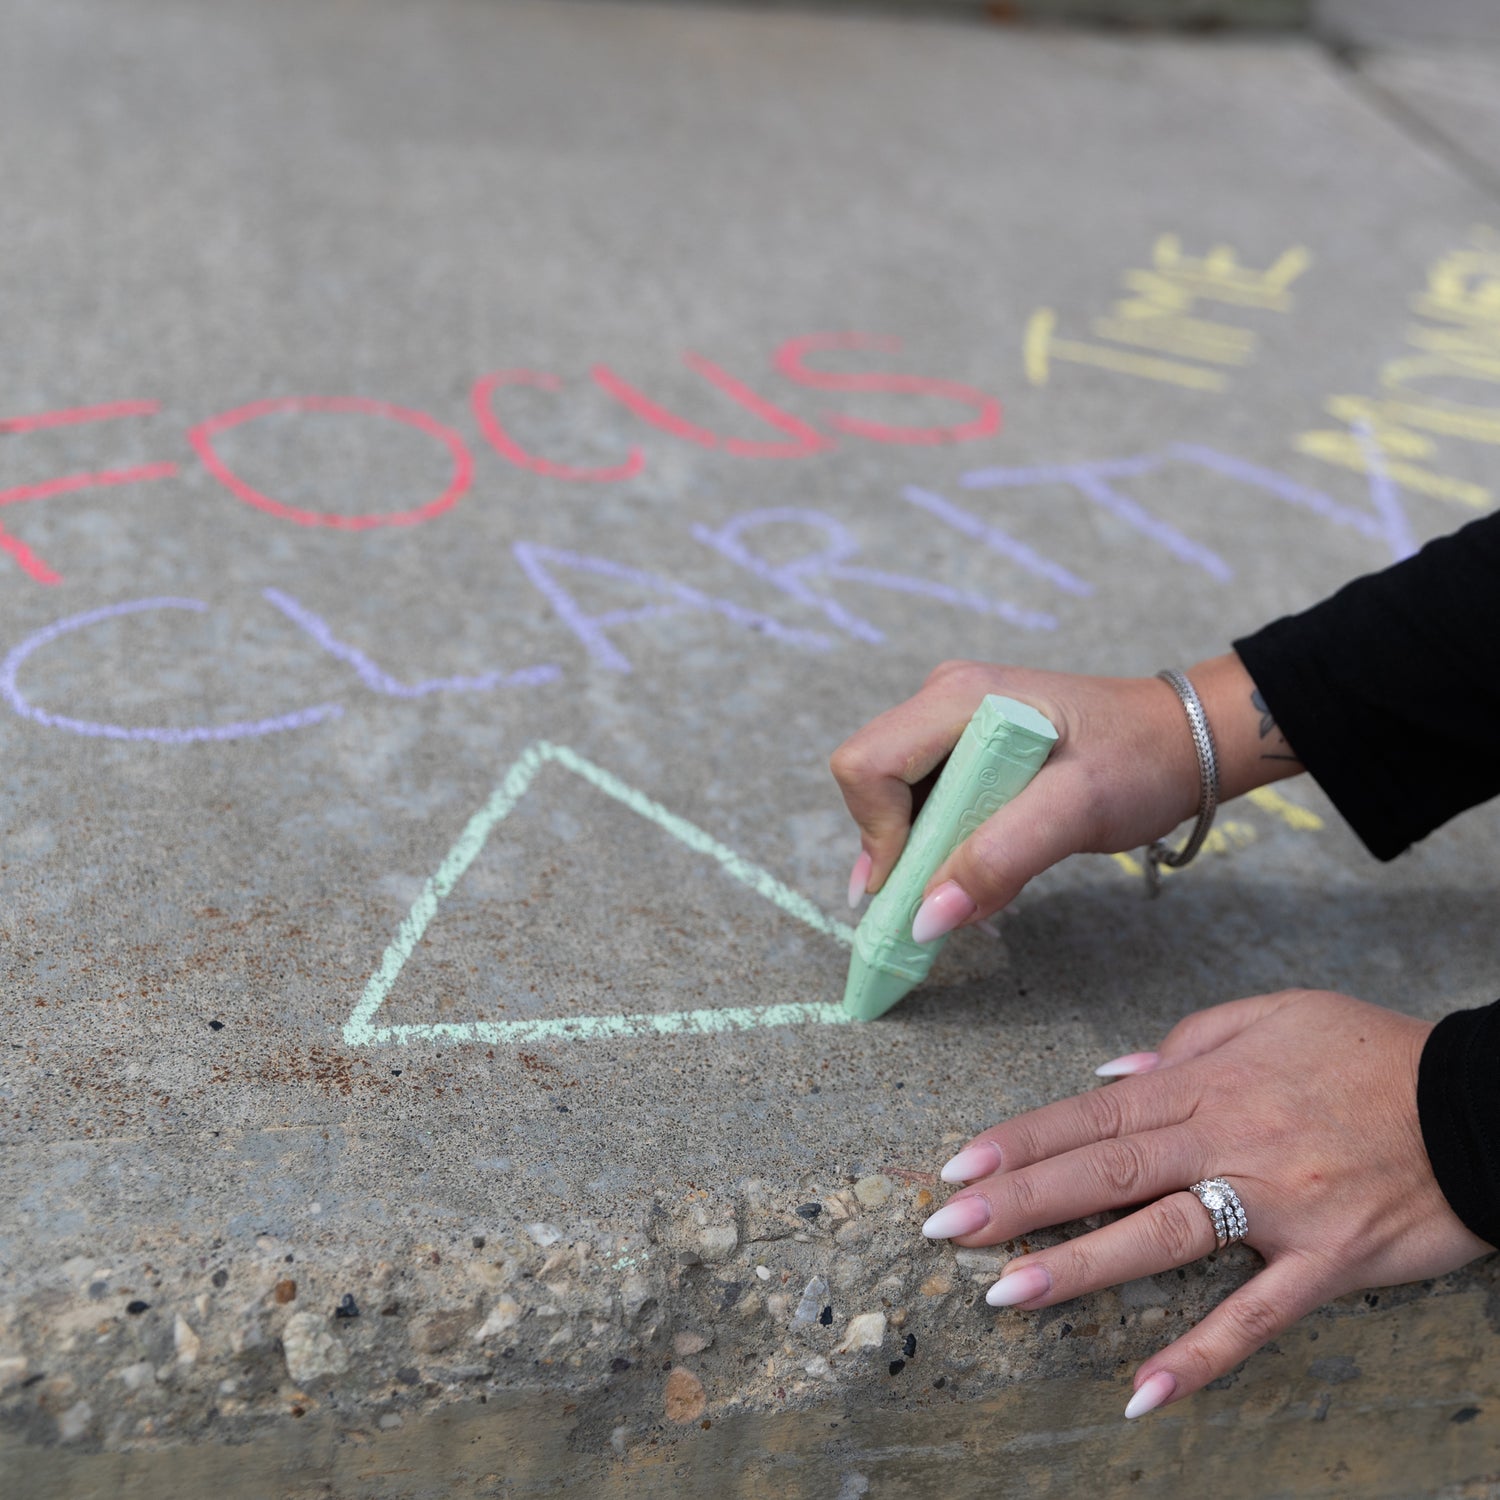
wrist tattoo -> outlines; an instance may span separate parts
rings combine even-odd
[[[1274,734],[1277,749],[1262,750],[1261,758],[1293,762],[1299,758],[1291,752],[1291,747],[1277,726],[1273,715],[1260,690],[1256,687],[1250,697],[1251,705],[1260,713],[1259,736],[1263,741]]]

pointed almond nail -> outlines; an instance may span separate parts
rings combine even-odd
[[[929,943],[949,933],[974,914],[978,906],[956,882],[949,880],[932,892],[922,903],[913,922],[912,940],[919,945]]]
[[[1158,1371],[1146,1379],[1136,1390],[1125,1410],[1126,1419],[1134,1419],[1158,1408],[1174,1394],[1177,1384],[1175,1376],[1166,1371]]]
[[[966,1146],[941,1168],[940,1176],[943,1181],[951,1183],[963,1183],[999,1171],[1001,1166],[1001,1151],[993,1142],[979,1141]]]
[[[1153,1070],[1158,1066],[1161,1057],[1155,1052],[1139,1052],[1120,1056],[1104,1063],[1095,1069],[1095,1076],[1111,1078],[1137,1074]]]
[[[852,869],[848,887],[848,904],[851,909],[857,908],[865,894],[872,867],[872,859],[868,852],[861,852]]]
[[[1018,1267],[1007,1273],[989,1289],[986,1295],[987,1304],[996,1307],[1006,1307],[1033,1300],[1049,1291],[1052,1284],[1050,1275],[1043,1265],[1035,1264]]]
[[[923,1223],[922,1232],[925,1237],[936,1239],[946,1239],[973,1233],[989,1222],[991,1211],[988,1201],[979,1194],[967,1197],[952,1199]]]

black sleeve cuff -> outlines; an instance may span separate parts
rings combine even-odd
[[[1474,1234],[1493,1246],[1500,1246],[1500,1055],[1500,1001],[1485,1008],[1452,1013],[1437,1024],[1425,1044],[1419,1066],[1417,1100],[1419,1120],[1426,1150],[1439,1186],[1453,1211]]]

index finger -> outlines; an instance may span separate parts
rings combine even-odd
[[[872,894],[883,885],[903,849],[913,816],[913,787],[941,765],[959,739],[985,691],[974,682],[965,682],[961,674],[938,668],[918,694],[875,718],[840,745],[829,761],[850,813],[861,830],[863,847],[873,862],[866,888]]]
[[[1189,1063],[1178,1067],[1135,1076],[1025,1112],[978,1134],[940,1170],[944,1182],[967,1183],[998,1172],[1009,1172],[1100,1141],[1173,1126],[1192,1117],[1198,1102],[1194,1070]]]

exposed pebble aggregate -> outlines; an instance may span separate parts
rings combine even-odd
[[[933,1198],[929,1189],[874,1173],[834,1184],[741,1182],[733,1193],[673,1205],[659,1198],[637,1228],[619,1231],[566,1223],[500,1224],[408,1244],[403,1254],[371,1263],[338,1251],[334,1233],[183,1248],[170,1275],[142,1259],[96,1263],[83,1249],[0,1313],[0,1418],[35,1441],[118,1447],[185,1439],[208,1426],[234,1433],[326,1406],[383,1429],[397,1425],[417,1409],[494,1390],[544,1389],[588,1406],[598,1446],[619,1449],[650,1430],[706,1420],[735,1409],[773,1409],[826,1398],[830,1384],[859,1399],[959,1399],[1055,1367],[1114,1379],[1203,1309],[1179,1304],[1234,1285],[1254,1263],[1243,1249],[1217,1258],[1188,1287],[1174,1274],[1032,1314],[986,1308],[988,1280],[1022,1244],[976,1252],[922,1239],[919,1228]]]

